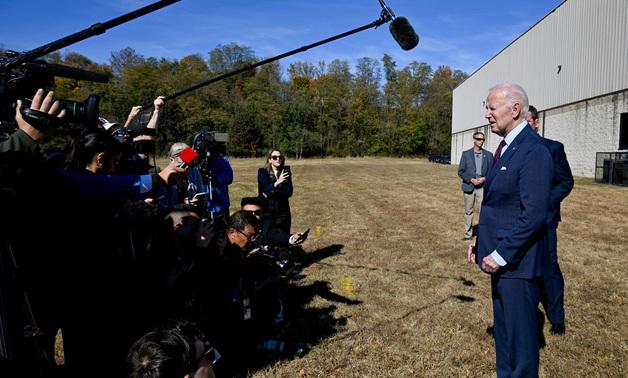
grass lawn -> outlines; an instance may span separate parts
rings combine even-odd
[[[399,377],[494,376],[494,344],[486,329],[492,322],[489,277],[465,261],[467,242],[463,242],[463,199],[456,166],[434,164],[422,159],[352,158],[291,161],[295,191],[291,201],[294,230],[313,229],[304,248],[312,257],[303,272],[305,278],[293,284],[312,294],[303,305],[304,319],[297,319],[306,340],[314,340],[309,353],[302,359],[283,361],[255,373],[255,377],[382,376]],[[546,346],[541,352],[541,377],[628,377],[628,308],[627,303],[628,189],[592,183],[591,179],[577,178],[574,190],[563,203],[563,220],[558,229],[559,259],[566,283],[567,334],[561,337],[549,334],[549,323],[545,325]],[[256,171],[263,159],[233,159],[235,179],[231,187],[232,211],[242,197],[256,194]]]

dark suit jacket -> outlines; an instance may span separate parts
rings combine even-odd
[[[293,193],[293,188],[291,178],[289,178],[280,185],[276,187],[274,185],[275,179],[274,175],[271,175],[266,168],[258,168],[258,197],[267,199],[268,207],[268,211],[275,216],[279,213],[285,212],[290,213],[289,198]]]
[[[560,212],[560,205],[563,199],[567,197],[574,186],[574,182],[570,167],[565,154],[563,144],[557,141],[545,138],[541,138],[543,142],[550,152],[553,161],[554,169],[554,173],[550,198],[550,207],[551,211],[547,221],[548,227],[556,228],[561,219]]]
[[[476,168],[473,148],[472,148],[463,152],[461,158],[459,166],[458,175],[462,180],[462,191],[466,193],[471,193],[474,189],[474,185],[469,181],[473,178],[476,178]],[[486,177],[491,168],[493,157],[492,153],[482,148],[482,164],[481,177]]]
[[[283,230],[279,228],[274,226],[272,219],[262,219],[260,226],[260,230],[259,235],[254,244],[254,248],[258,248],[267,245],[275,247],[286,247],[291,246],[289,242],[291,235]]]
[[[549,152],[539,136],[527,125],[510,145],[500,159],[488,174],[486,183],[478,230],[476,261],[481,266],[482,259],[496,250],[508,264],[500,269],[495,274],[508,278],[533,278],[542,276],[544,269],[546,246],[543,241],[549,210],[549,203],[553,172],[553,163]]]

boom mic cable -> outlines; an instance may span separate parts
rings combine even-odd
[[[378,0],[382,8],[380,18],[366,25],[360,27],[296,49],[287,52],[258,62],[233,71],[228,72],[168,95],[164,99],[165,101],[170,100],[192,91],[213,83],[269,63],[307,50],[371,28],[376,28],[388,22],[392,21],[389,28],[392,35],[403,50],[409,50],[417,46],[419,38],[407,19],[404,17],[396,17],[390,8],[385,4],[383,0]],[[152,102],[142,105],[142,111],[146,110],[154,106]]]

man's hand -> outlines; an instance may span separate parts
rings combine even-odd
[[[171,162],[167,167],[161,170],[158,174],[168,185],[175,181],[177,177],[186,172],[187,169],[179,167],[176,163]]]
[[[478,179],[474,178],[473,178],[469,181],[475,186],[479,185],[479,183]]]
[[[51,115],[55,115],[59,118],[63,118],[66,114],[65,109],[61,109],[61,103],[54,100],[54,92],[50,91],[44,98],[45,91],[40,88],[37,91],[32,100],[30,109],[50,114]],[[24,120],[20,111],[22,104],[22,100],[17,100],[16,111],[15,118],[19,128],[37,142],[41,141],[46,136],[43,132],[35,128]]]
[[[467,259],[468,263],[475,263],[476,254],[475,251],[476,245],[475,247],[475,242],[473,242],[468,245],[467,254]]]
[[[302,237],[303,233],[302,232],[298,232],[294,234],[289,238],[289,244],[295,246],[300,245],[305,241]]]
[[[485,183],[486,179],[485,177],[481,177],[476,180],[479,183],[476,185],[481,185]]]
[[[482,262],[482,269],[487,272],[490,273],[495,273],[499,268],[500,267],[494,259],[489,255],[485,257],[484,258]]]

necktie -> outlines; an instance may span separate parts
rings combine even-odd
[[[505,140],[502,139],[502,140],[498,146],[498,147],[494,155],[493,162],[493,167],[500,158],[501,156],[501,152],[504,146],[506,145]]]

